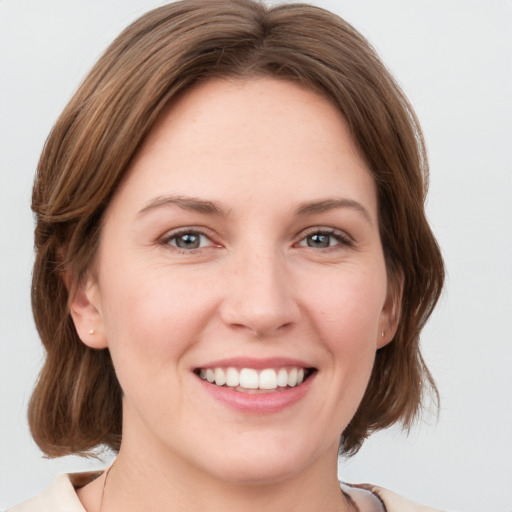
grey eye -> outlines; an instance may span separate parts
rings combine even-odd
[[[188,232],[187,233],[183,233],[174,236],[169,240],[169,244],[181,249],[196,249],[201,247],[205,245],[205,241],[208,239],[203,235],[199,233]]]
[[[340,231],[328,230],[323,230],[313,231],[303,237],[297,246],[307,247],[317,249],[327,249],[337,247],[341,248],[346,246],[351,247],[353,243],[349,236]]]
[[[332,234],[322,233],[317,233],[310,235],[306,238],[306,242],[308,247],[317,248],[325,248],[329,247],[335,243],[336,243]]]
[[[176,245],[181,248],[198,248],[200,244],[200,236],[196,234],[184,234],[176,237]]]

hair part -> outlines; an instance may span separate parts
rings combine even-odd
[[[150,11],[124,30],[99,60],[58,119],[47,140],[37,170],[32,206],[36,216],[35,243],[36,253],[32,289],[32,304],[36,325],[46,351],[46,359],[29,406],[29,422],[34,439],[47,456],[56,457],[73,453],[87,455],[101,444],[118,451],[122,432],[122,394],[108,350],[94,350],[81,343],[68,310],[72,291],[66,286],[65,275],[77,284],[91,268],[98,248],[103,214],[138,149],[164,110],[194,83],[211,78],[240,79],[271,77],[290,81],[316,91],[333,103],[344,117],[374,177],[378,193],[380,232],[391,287],[403,281],[400,321],[393,341],[378,351],[370,381],[360,407],[341,437],[340,449],[346,456],[355,453],[369,434],[400,421],[407,428],[414,422],[429,388],[438,399],[436,387],[419,351],[419,334],[440,296],[444,277],[443,259],[423,211],[428,181],[428,167],[421,130],[411,106],[368,42],[344,20],[320,8],[292,3],[269,8],[254,0],[183,0]]]

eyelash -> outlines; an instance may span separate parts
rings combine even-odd
[[[214,238],[211,234],[200,229],[188,227],[169,233],[162,237],[160,243],[166,246],[171,246],[176,251],[181,254],[194,254],[201,250],[215,245],[220,246],[220,244],[216,244]],[[302,234],[300,240],[293,246],[303,247],[307,247],[314,250],[325,251],[330,251],[335,250],[340,247],[350,247],[354,246],[354,241],[347,233],[331,228],[325,228],[315,227]],[[210,244],[202,247],[184,248],[170,243],[185,235],[195,236],[209,240]],[[313,247],[308,244],[308,239],[316,235],[329,237],[329,244],[325,247]],[[331,244],[332,238],[338,243]],[[201,244],[201,240],[198,242]]]
[[[162,245],[174,247],[172,248],[179,253],[184,254],[193,254],[200,250],[216,245],[213,239],[212,235],[200,229],[194,228],[189,227],[176,231],[167,234],[162,237],[160,242]],[[171,243],[174,239],[175,240],[185,235],[190,235],[205,238],[211,243],[205,247],[200,247],[188,249],[179,247]]]
[[[312,228],[305,233],[300,240],[297,245],[312,248],[310,249],[315,249],[314,247],[308,246],[307,243],[308,238],[317,235],[323,236],[330,237],[330,239],[334,239],[339,243],[331,245],[330,242],[327,247],[323,247],[317,248],[321,251],[325,251],[334,250],[339,246],[351,247],[354,246],[354,241],[349,235],[344,232],[337,230],[333,228],[324,228],[316,227]]]

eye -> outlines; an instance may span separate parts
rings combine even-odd
[[[326,249],[337,246],[349,246],[353,245],[352,239],[344,233],[337,230],[322,229],[324,230],[318,230],[308,233],[297,245],[303,247],[308,247],[316,249]]]
[[[188,230],[190,231],[182,231],[178,233],[174,233],[167,236],[163,239],[163,243],[177,248],[181,250],[191,250],[198,249],[214,245],[211,239],[203,233],[196,231]]]

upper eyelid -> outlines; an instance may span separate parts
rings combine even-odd
[[[313,226],[303,230],[297,235],[296,239],[299,241],[308,236],[312,234],[319,233],[334,235],[337,235],[343,238],[346,238],[354,243],[355,241],[354,237],[345,230],[340,229],[327,226]]]
[[[208,229],[203,227],[193,226],[184,226],[180,228],[175,228],[167,231],[157,238],[160,240],[169,240],[183,234],[192,233],[205,236],[214,242],[215,235]]]
[[[158,245],[167,247],[179,252],[184,252],[192,254],[202,250],[221,247],[221,245],[215,237],[210,234],[207,230],[199,228],[194,228],[184,227],[168,231],[157,239],[157,243]],[[209,241],[206,245],[202,247],[184,249],[176,246],[171,242],[180,236],[189,233],[205,237]]]

